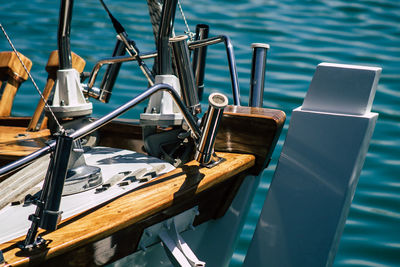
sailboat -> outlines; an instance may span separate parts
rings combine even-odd
[[[263,107],[264,74],[268,44],[256,43],[252,45],[253,52],[249,101],[248,106],[242,106],[232,43],[228,35],[208,36],[208,24],[197,25],[195,40],[188,40],[188,35],[175,35],[173,28],[177,0],[165,0],[161,6],[157,1],[149,5],[155,27],[157,51],[142,53],[102,0],[101,1],[118,35],[112,57],[99,60],[89,75],[84,72],[85,61],[71,51],[69,43],[73,1],[61,0],[58,33],[58,50],[51,53],[47,66],[48,81],[34,115],[30,118],[10,117],[13,95],[24,80],[33,79],[29,72],[32,62],[17,51],[0,53],[0,67],[3,92],[0,104],[3,116],[0,120],[2,166],[0,170],[0,266],[101,266],[105,265],[154,266],[228,266],[263,170],[267,167],[286,118],[284,111]],[[378,115],[371,110],[381,68],[321,62],[317,67],[302,106],[293,111],[287,137],[243,266],[332,266],[347,215]],[[112,95],[112,89],[122,63],[135,60],[150,86],[102,118],[92,118],[92,99],[107,103]],[[229,105],[228,97],[218,92],[209,92],[207,111],[202,111],[199,101],[203,96],[205,63],[208,46],[224,42],[231,81],[233,103]],[[147,109],[136,119],[117,119],[122,114],[148,99]],[[108,65],[99,88],[94,85],[103,65]],[[154,58],[153,70],[149,68],[144,60]]]

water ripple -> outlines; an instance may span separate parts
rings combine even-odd
[[[192,30],[196,23],[207,23],[211,25],[210,35],[229,34],[235,47],[243,103],[247,105],[251,59],[251,42],[265,42],[271,45],[267,62],[265,105],[282,109],[287,113],[289,122],[291,110],[300,105],[307,90],[316,65],[324,61],[379,66],[383,69],[374,104],[373,111],[380,113],[369,151],[335,262],[334,266],[400,266],[400,236],[399,232],[400,204],[399,160],[400,150],[400,63],[400,1],[390,0],[332,0],[328,1],[316,0],[301,1],[297,0],[238,0],[234,1],[210,0],[191,1],[183,0],[182,4]],[[47,75],[44,69],[49,52],[57,48],[55,32],[57,28],[59,2],[48,0],[4,1],[0,10],[1,22],[11,36],[16,47],[33,61],[32,73],[40,87],[44,87]],[[87,60],[86,70],[90,70],[99,58],[110,56],[115,42],[115,35],[106,15],[97,1],[75,1],[72,29],[71,48]],[[108,2],[110,8],[127,29],[129,36],[137,42],[143,52],[155,49],[145,1],[114,0]],[[128,99],[143,91],[147,83],[133,62],[122,67],[110,104],[95,103],[94,114],[99,115],[110,111]],[[232,102],[229,74],[223,46],[217,45],[209,48],[208,52],[206,78],[206,95],[217,88],[227,94]],[[262,184],[256,195],[250,215],[231,266],[240,266],[254,229],[249,223],[255,222],[266,194],[273,171],[273,166],[264,172]],[[37,98],[30,83],[26,82],[17,93],[13,109],[14,115],[32,115]],[[276,162],[287,130],[287,123],[272,159]],[[175,30],[180,34],[185,28],[178,11]],[[143,110],[144,104],[125,116],[136,116]],[[9,45],[0,37],[0,50],[9,50]]]

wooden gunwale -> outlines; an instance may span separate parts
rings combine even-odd
[[[251,154],[256,156],[256,161],[255,166],[252,170],[254,175],[258,175],[268,164],[271,156],[279,137],[286,118],[285,112],[274,109],[239,106],[228,106],[225,108],[223,117],[216,139],[215,150],[219,151]]]
[[[0,159],[11,159],[15,160],[19,158],[27,155],[34,152],[38,149],[45,146],[45,142],[47,141],[50,136],[50,130],[46,129],[35,132],[29,132],[24,129],[25,128],[13,126],[0,126]]]
[[[253,170],[256,175],[266,167],[283,127],[286,117],[284,112],[276,109],[260,108],[228,105],[225,109],[223,117],[216,139],[215,150],[223,152],[244,153],[256,155],[256,168]],[[129,120],[119,119],[108,124],[99,130],[100,145],[128,149],[143,152],[142,147],[143,143],[142,138],[142,129],[137,120]],[[0,126],[14,126],[25,127],[29,122],[29,117],[0,117]],[[3,162],[3,165],[11,160],[15,160],[15,157],[6,158],[5,155],[0,157]],[[37,149],[44,145],[38,144]],[[115,138],[117,134],[119,138]]]
[[[228,160],[211,169],[199,167],[197,162],[193,161],[186,164],[181,168],[164,175],[133,191],[97,208],[85,212],[61,223],[58,230],[51,232],[43,232],[44,238],[51,241],[47,248],[30,253],[23,253],[14,245],[24,237],[0,245],[0,249],[3,253],[8,266],[41,265],[46,261],[46,266],[56,266],[60,264],[67,266],[85,266],[94,264],[94,250],[105,252],[111,250],[101,242],[111,239],[118,244],[119,250],[107,261],[110,262],[134,252],[144,228],[148,226],[175,215],[198,204],[200,213],[195,220],[195,225],[223,215],[234,196],[242,181],[247,174],[258,174],[267,165],[285,120],[284,112],[277,110],[257,108],[228,106],[225,111],[216,140],[215,148],[219,155]],[[100,145],[129,149],[139,151],[142,145],[141,127],[134,121],[115,121],[100,129],[98,136],[100,140]],[[28,123],[28,118],[18,118],[2,117],[0,121],[0,125],[17,126],[22,126]],[[79,264],[75,261],[79,258]]]
[[[181,205],[180,202],[189,201],[188,194],[194,197],[240,174],[251,168],[255,163],[255,157],[251,155],[230,153],[218,153],[218,155],[226,159],[226,161],[210,169],[199,166],[196,161],[192,161],[177,169],[157,178],[137,189],[110,202],[105,205],[68,220],[62,222],[60,227],[57,231],[43,233],[44,238],[51,241],[45,249],[29,253],[22,253],[14,244],[24,237],[0,245],[6,263],[2,266],[16,266],[35,265],[47,260],[58,256],[79,247],[102,239],[156,214],[174,205]]]

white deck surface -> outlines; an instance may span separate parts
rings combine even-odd
[[[103,182],[109,179],[120,172],[133,171],[146,168],[149,173],[157,169],[161,169],[161,173],[165,173],[174,169],[173,166],[159,159],[147,156],[133,151],[102,147],[96,147],[85,153],[86,164],[100,167],[102,171]],[[108,189],[100,193],[96,193],[95,188],[78,194],[66,196],[62,198],[60,210],[63,210],[62,220],[99,205],[131,190],[144,183],[135,181],[126,186],[115,185]],[[31,224],[27,217],[35,212],[36,206],[32,204],[28,206],[19,205],[15,206],[7,206],[0,211],[0,244],[26,234]]]

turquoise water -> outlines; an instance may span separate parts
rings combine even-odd
[[[290,120],[291,110],[301,104],[316,66],[320,62],[329,62],[381,66],[383,70],[373,108],[380,115],[346,225],[334,266],[400,266],[400,90],[400,1],[357,0],[349,2],[344,0],[302,0],[274,0],[198,1],[183,0],[182,5],[192,30],[197,23],[210,23],[212,34],[226,34],[231,37],[235,47],[243,105],[247,103],[250,71],[251,53],[250,45],[254,42],[265,42],[271,45],[268,58],[264,106],[285,110]],[[45,0],[21,0],[17,1],[2,1],[0,8],[0,21],[6,29],[18,50],[27,56],[34,62],[32,73],[40,88],[44,87],[47,75],[44,70],[49,52],[56,49],[56,36],[59,1]],[[72,50],[87,60],[86,70],[90,70],[97,59],[111,55],[114,44],[114,34],[107,17],[97,0],[75,1],[71,40]],[[109,7],[121,21],[142,51],[152,51],[154,47],[145,1],[109,0]],[[147,84],[134,62],[122,67],[110,104],[95,103],[94,115],[104,114],[143,90]],[[254,228],[252,224],[260,211],[284,138],[288,124],[287,122],[270,166],[264,173],[261,186],[257,193],[237,250],[231,265],[239,267]],[[229,78],[223,46],[217,45],[208,50],[206,79],[207,93],[216,90],[230,94]],[[30,82],[25,82],[18,92],[13,109],[13,115],[31,115],[39,98]],[[184,29],[184,23],[177,11],[176,31],[179,35]],[[0,36],[0,50],[10,50],[6,40]],[[137,116],[144,107],[140,107],[126,116]]]

